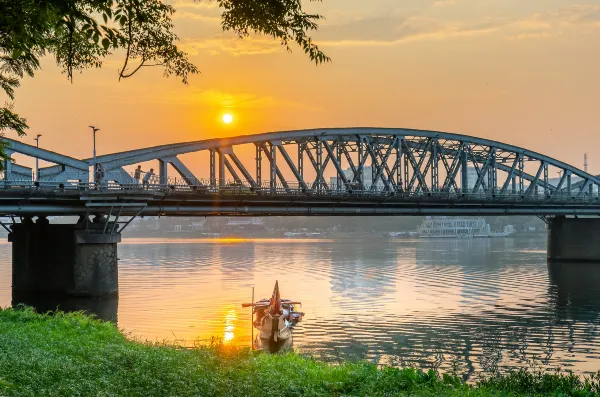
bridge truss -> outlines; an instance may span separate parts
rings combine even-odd
[[[142,215],[233,215],[408,214],[477,214],[600,215],[599,191],[600,179],[568,164],[535,152],[491,140],[455,134],[406,129],[364,128],[344,128],[279,132],[165,145],[106,155],[96,158],[107,170],[107,185],[98,190],[90,183],[89,168],[93,163],[92,159],[78,160],[12,141],[11,150],[54,162],[58,165],[41,169],[37,179],[17,164],[9,165],[5,174],[6,198],[29,191],[28,203],[32,203],[32,197],[40,197],[35,203],[21,207],[51,213],[75,213],[91,203],[111,204],[109,199],[128,204],[145,203]],[[149,161],[157,162],[157,179],[141,190],[125,167]],[[192,154],[197,157],[203,175],[196,175],[180,158]],[[11,213],[10,204],[0,208],[0,213]],[[169,165],[177,172],[176,176],[168,175]],[[75,196],[80,204],[74,204]]]

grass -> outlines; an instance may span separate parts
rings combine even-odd
[[[600,376],[582,378],[569,374],[548,374],[541,372],[516,371],[503,375],[496,374],[474,385],[467,385],[456,377],[412,369],[382,368],[363,362],[353,362],[340,365],[329,365],[295,354],[271,355],[220,346],[195,349],[184,349],[173,346],[137,342],[128,339],[111,323],[102,322],[79,313],[36,314],[31,308],[0,310],[0,395],[15,396],[231,396],[253,397],[332,396],[591,396],[600,395]]]

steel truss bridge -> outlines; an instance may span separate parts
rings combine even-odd
[[[0,182],[0,215],[27,216],[102,214],[117,217],[169,215],[178,216],[237,215],[454,215],[506,214],[547,216],[560,215],[600,215],[600,179],[566,163],[526,149],[490,140],[449,133],[408,129],[366,128],[342,128],[289,131],[164,145],[98,156],[106,171],[105,182],[98,187],[90,178],[93,159],[77,159],[8,139],[11,152],[45,160],[56,165],[43,168],[34,176],[33,170],[13,162],[6,162],[4,175]],[[148,186],[140,187],[125,167],[155,161],[157,174]],[[178,156],[195,155],[206,178],[200,178],[190,170]],[[169,169],[176,171],[176,175],[168,175]]]

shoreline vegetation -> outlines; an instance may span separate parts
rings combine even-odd
[[[172,345],[143,342],[128,339],[113,323],[101,321],[80,313],[64,313],[38,314],[30,307],[0,309],[0,395],[5,396],[240,396],[248,397],[303,396],[591,396],[600,396],[600,373],[587,377],[537,371],[515,371],[504,374],[492,374],[474,384],[466,384],[457,376],[413,369],[383,368],[364,362],[353,362],[331,365],[297,354],[269,355],[224,345],[187,349]]]

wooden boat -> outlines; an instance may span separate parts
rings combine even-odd
[[[253,303],[242,304],[242,307],[253,307],[253,327],[259,331],[253,341],[253,348],[273,353],[292,349],[293,345],[292,329],[302,320],[304,313],[297,310],[301,307],[301,302],[296,302],[286,299],[281,299],[279,291],[278,282],[276,281],[271,299],[262,299]]]

